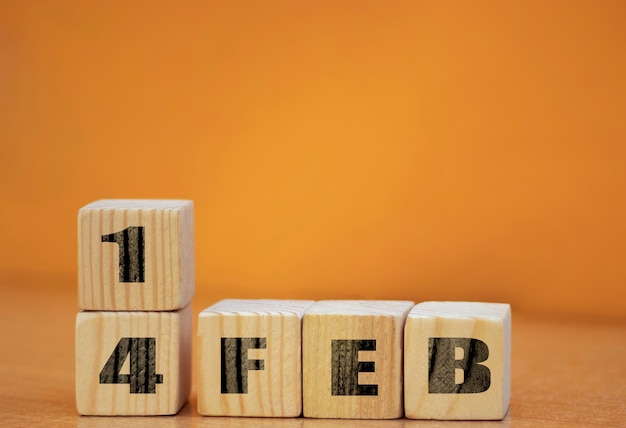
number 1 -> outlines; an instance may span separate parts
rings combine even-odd
[[[118,244],[119,248],[119,282],[144,282],[144,274],[145,270],[144,261],[145,244],[144,235],[144,227],[140,226],[132,226],[118,232],[101,236],[101,242],[113,242]]]

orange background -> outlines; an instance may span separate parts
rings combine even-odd
[[[216,289],[215,296],[243,297],[427,299],[503,301],[525,311],[626,316],[626,27],[626,7],[623,1],[424,2],[314,1],[161,2],[5,1],[0,3],[0,234],[0,275],[5,278],[63,279],[68,287],[76,287],[76,212],[82,206],[100,198],[186,198],[195,200],[198,290]]]

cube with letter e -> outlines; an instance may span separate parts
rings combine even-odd
[[[398,418],[403,416],[402,395],[402,354],[404,321],[414,302],[402,301],[347,300],[343,301],[319,301],[304,314],[303,327],[303,404],[305,417],[326,418],[380,419]]]

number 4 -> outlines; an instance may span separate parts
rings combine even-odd
[[[123,337],[119,341],[113,352],[100,373],[100,384],[130,384],[130,394],[152,394],[156,393],[156,384],[163,384],[163,374],[156,374],[156,338],[135,338]],[[130,374],[119,374],[128,355],[130,353]]]

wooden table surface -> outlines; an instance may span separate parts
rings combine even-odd
[[[177,416],[159,417],[80,417],[75,410],[74,323],[77,310],[76,287],[64,280],[43,277],[36,279],[9,279],[5,277],[0,284],[0,426],[76,426],[83,427],[102,426],[113,427],[208,426],[241,427],[325,427],[338,425],[338,420],[229,418],[203,417],[197,414],[195,386],[188,402]],[[562,318],[539,317],[516,312],[513,306],[512,400],[507,416],[502,422],[463,422],[462,426],[539,426],[558,427],[581,426],[626,426],[626,319]],[[400,427],[453,426],[456,422],[417,421],[401,419],[384,421],[340,421],[342,426],[366,428],[375,426]],[[194,336],[198,312],[218,300],[210,291],[200,289],[194,299]]]

